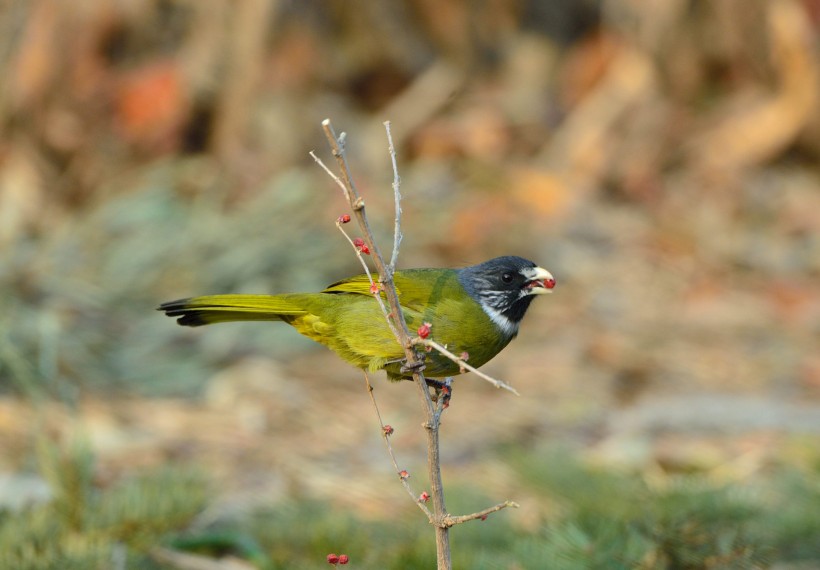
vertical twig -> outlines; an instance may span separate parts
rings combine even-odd
[[[402,211],[401,206],[400,181],[400,177],[398,173],[396,154],[389,121],[384,122],[394,177],[392,186],[394,193],[395,214],[394,223],[394,232],[393,249],[389,265],[391,273],[395,271],[401,242],[403,238],[401,230],[401,215]]]

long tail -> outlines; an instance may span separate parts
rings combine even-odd
[[[241,321],[270,321],[283,320],[283,317],[303,315],[307,312],[300,307],[295,295],[214,295],[183,299],[164,303],[158,307],[159,311],[164,311],[167,316],[178,317],[177,321],[180,325],[193,327],[222,322]]]

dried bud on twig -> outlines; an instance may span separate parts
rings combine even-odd
[[[464,351],[460,354],[459,359],[465,362],[467,362],[469,358],[469,353],[466,351]],[[466,371],[465,367],[462,365],[460,365],[459,368],[460,373],[465,373]]]
[[[369,247],[366,244],[362,238],[354,238],[353,243],[357,250],[364,254],[369,255],[370,253]]]

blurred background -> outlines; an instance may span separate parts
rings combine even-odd
[[[507,253],[527,257],[550,270],[559,282],[553,295],[534,302],[517,340],[484,369],[522,392],[513,397],[470,375],[459,377],[442,429],[443,469],[452,512],[470,512],[509,498],[523,506],[453,530],[457,566],[475,568],[607,568],[752,568],[814,568],[820,565],[820,119],[820,2],[813,0],[591,0],[434,2],[155,0],[57,2],[11,0],[0,10],[0,565],[7,567],[181,568],[180,554],[232,568],[322,568],[327,552],[345,551],[359,568],[427,568],[433,565],[433,535],[396,480],[360,373],[282,324],[237,324],[185,330],[153,310],[162,301],[199,294],[312,291],[361,270],[333,223],[347,209],[338,189],[307,154],[312,150],[333,166],[319,122],[326,118],[347,135],[347,154],[383,252],[392,248],[392,173],[382,121],[391,120],[404,196],[400,267],[462,266]],[[425,447],[414,386],[374,379],[383,418],[397,430],[392,444],[418,492],[425,490]]]

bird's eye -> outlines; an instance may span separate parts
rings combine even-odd
[[[503,273],[501,277],[502,281],[505,283],[511,283],[513,280],[513,275],[510,273]]]

